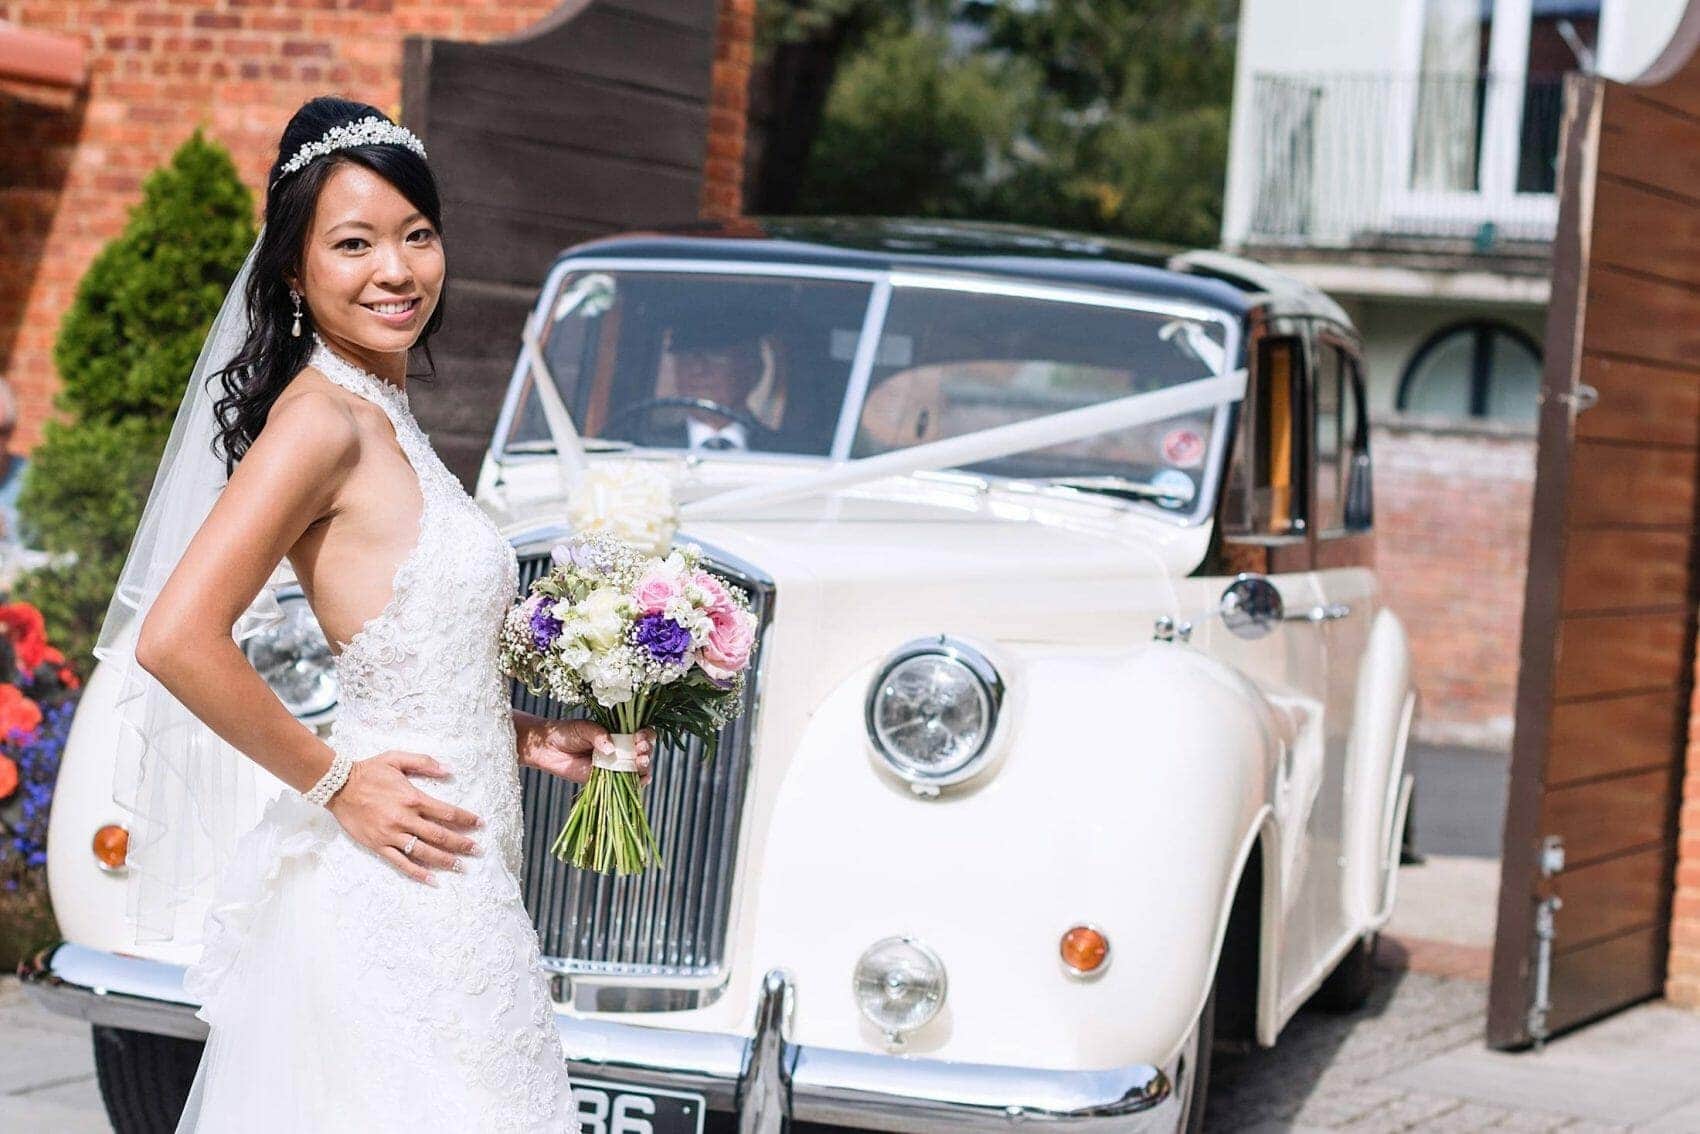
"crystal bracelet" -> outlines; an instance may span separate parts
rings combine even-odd
[[[336,752],[328,771],[302,796],[307,802],[323,806],[328,804],[329,799],[346,783],[355,761],[345,753]]]

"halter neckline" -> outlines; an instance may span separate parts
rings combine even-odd
[[[315,344],[308,361],[334,383],[369,400],[403,413],[411,411],[407,391],[384,380],[344,358],[329,347],[315,330],[313,336]]]

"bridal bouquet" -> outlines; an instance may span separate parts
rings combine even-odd
[[[691,547],[656,556],[604,530],[581,534],[552,548],[552,568],[532,584],[528,595],[507,613],[499,639],[502,670],[535,693],[581,709],[611,732],[616,755],[593,754],[591,773],[552,849],[557,858],[601,873],[630,874],[661,860],[645,810],[634,755],[635,732],[652,726],[661,742],[675,744],[694,736],[712,759],[720,729],[739,712],[744,674],[755,646],[756,620],[742,591],[698,565],[698,551]]]

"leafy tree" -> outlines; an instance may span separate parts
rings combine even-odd
[[[1025,60],[977,56],[958,62],[948,59],[945,38],[933,31],[912,31],[879,37],[846,64],[828,102],[825,124],[814,145],[798,202],[803,212],[971,216],[984,214],[991,205],[996,171],[1015,160],[1014,149],[1039,92],[1038,69]]]
[[[196,132],[143,186],[143,195],[123,230],[91,263],[63,320],[53,353],[62,384],[54,404],[66,417],[49,421],[26,469],[18,504],[24,541],[62,560],[20,577],[15,596],[38,606],[52,635],[84,672],[178,406],[210,323],[255,236],[252,198],[225,149]]]
[[[814,0],[789,13],[791,34],[804,35],[830,17],[882,6],[885,14],[844,51],[793,202],[805,211],[983,217],[1210,246],[1219,230],[1233,68],[1234,0],[999,0],[927,5],[910,18],[872,0]]]

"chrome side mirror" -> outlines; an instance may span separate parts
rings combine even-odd
[[[1224,591],[1219,602],[1219,612],[1227,629],[1237,637],[1247,640],[1261,639],[1271,633],[1284,619],[1284,605],[1279,590],[1266,578],[1259,575],[1241,574]]]

